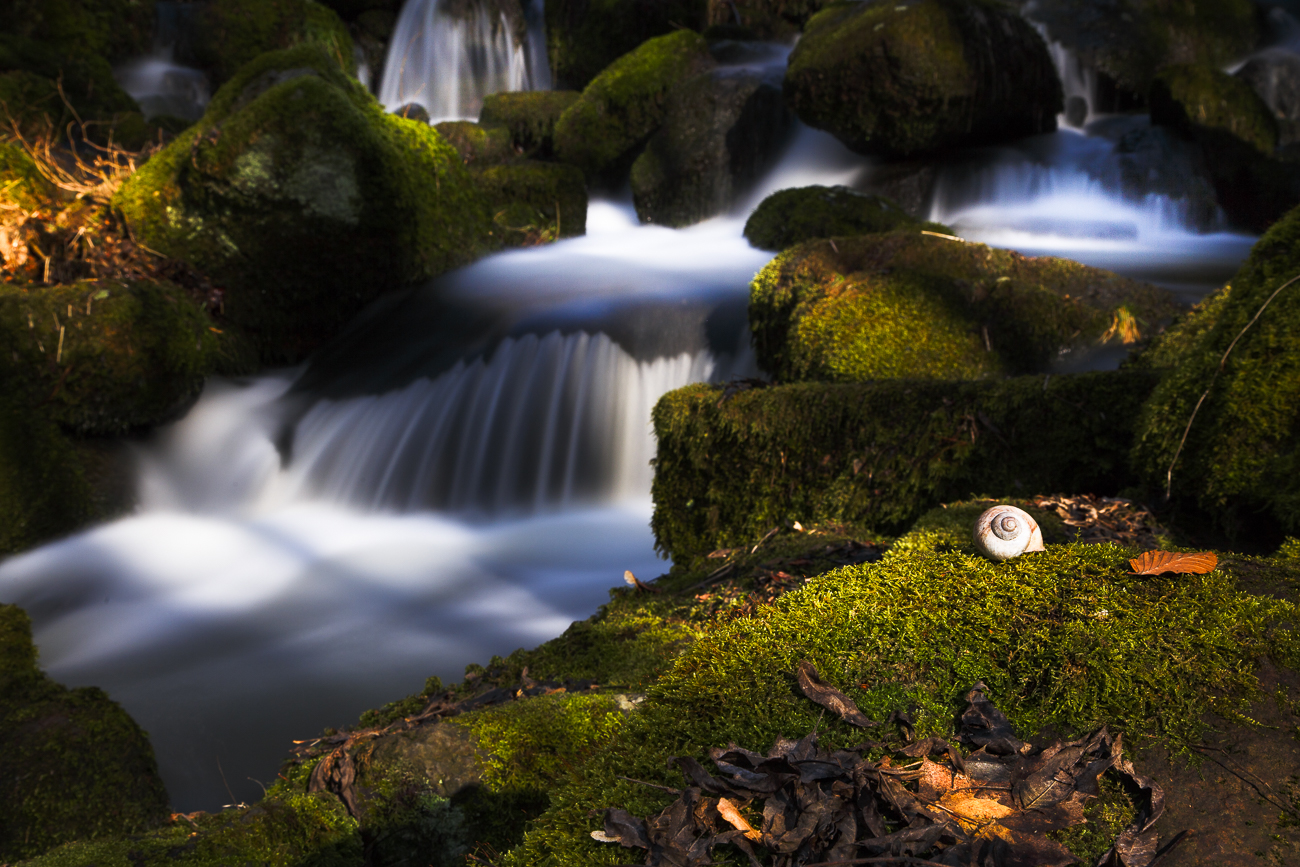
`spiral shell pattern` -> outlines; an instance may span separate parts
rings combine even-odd
[[[991,560],[1002,561],[1016,557],[1024,553],[1045,550],[1041,529],[1035,520],[1025,511],[1011,505],[997,505],[981,513],[974,526],[973,535],[974,545]]]

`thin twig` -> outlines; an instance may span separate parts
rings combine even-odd
[[[1182,451],[1198,412],[1214,385],[1220,372],[1224,369],[1228,357],[1244,334],[1252,327],[1272,301],[1282,291],[1300,279],[1299,273],[1276,289],[1258,310],[1255,315],[1237,335],[1226,350],[1205,391],[1199,399],[1188,422],[1167,472],[1166,501],[1170,500],[1172,484],[1172,472]]]
[[[620,775],[617,778],[630,782],[656,789],[672,794],[678,795],[682,795],[682,790],[657,784],[652,783],[645,781]]]

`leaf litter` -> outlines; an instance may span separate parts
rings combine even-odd
[[[958,740],[967,752],[941,738],[914,739],[910,717],[898,711],[883,723],[869,720],[846,694],[823,682],[812,664],[803,660],[795,670],[800,689],[811,700],[855,727],[881,729],[894,724],[902,742],[867,741],[853,748],[829,751],[819,748],[816,730],[796,741],[781,737],[765,756],[735,745],[709,750],[718,777],[689,757],[670,758],[690,784],[658,815],[642,819],[616,807],[605,811],[603,830],[591,833],[595,840],[646,851],[646,867],[701,867],[712,864],[715,848],[731,845],[756,867],[765,852],[772,867],[823,867],[859,864],[934,865],[992,867],[1064,867],[1079,860],[1047,834],[1084,823],[1084,806],[1100,795],[1099,780],[1106,772],[1116,775],[1134,800],[1136,815],[1094,867],[1151,867],[1181,836],[1160,851],[1154,825],[1163,812],[1164,793],[1156,783],[1138,773],[1123,753],[1121,736],[1102,728],[1083,738],[1037,747],[1017,739],[1006,716],[987,698],[983,682],[972,687],[958,725]]]

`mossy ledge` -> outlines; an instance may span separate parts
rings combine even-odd
[[[993,382],[882,381],[857,384],[804,383],[751,389],[726,397],[719,387],[694,384],[661,397],[652,414],[659,446],[652,491],[655,507],[652,523],[659,550],[675,560],[746,542],[790,522],[840,522],[897,533],[935,504],[976,494],[996,496],[1056,490],[1116,491],[1132,481],[1128,460],[1135,416],[1157,381],[1148,373],[1111,372],[1062,376],[1032,376]]]

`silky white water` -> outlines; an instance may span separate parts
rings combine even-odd
[[[358,712],[419,690],[429,674],[457,681],[464,665],[546,640],[595,610],[627,569],[646,579],[661,571],[649,529],[650,409],[661,393],[688,383],[756,373],[744,326],[748,282],[773,254],[751,248],[741,235],[745,214],[773,190],[812,184],[863,185],[873,167],[824,134],[801,128],[781,161],[735,211],[686,230],[638,226],[627,200],[592,202],[587,237],[501,254],[381,302],[303,368],[235,382],[212,381],[187,417],[136,450],[139,508],[134,515],[0,563],[0,601],[21,604],[32,616],[43,667],[63,684],[103,686],[150,732],[175,810],[205,809],[258,797],[294,738],[354,722]],[[1243,257],[1251,239],[1202,224],[1176,194],[1127,190],[1106,179],[1117,147],[1106,137],[1062,132],[1049,142],[953,158],[938,180],[931,214],[969,237],[1037,253],[1071,255],[1203,290]],[[463,116],[474,97],[448,97],[446,116]],[[436,17],[435,3],[411,2],[406,13]],[[429,68],[461,67],[445,59],[428,59]]]

